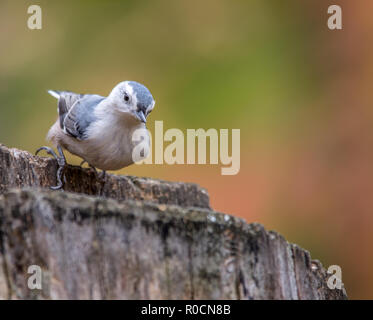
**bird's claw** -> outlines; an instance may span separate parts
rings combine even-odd
[[[82,162],[80,164],[81,168],[85,162],[86,163],[88,162],[86,160],[82,160]]]
[[[85,162],[87,162],[89,166],[89,169],[92,170],[95,175],[97,179],[101,180],[105,179],[106,175],[106,171],[104,171],[104,170],[99,173],[96,168],[88,163],[87,161],[83,160],[81,164]]]
[[[104,170],[99,173],[95,167],[91,165],[89,165],[91,170],[93,170],[94,174],[95,174],[97,179],[102,180],[104,180],[106,176],[106,171],[104,171]]]
[[[104,180],[106,177],[106,171],[104,170],[102,171],[101,171],[99,175],[99,179]]]
[[[57,155],[52,148],[43,146],[45,147],[41,147],[35,152],[36,156],[40,151],[44,150],[45,151],[54,158],[57,162],[59,167],[58,168],[56,176],[57,181],[57,185],[55,186],[51,186],[50,189],[55,190],[59,190],[63,188],[62,176],[66,165],[66,160],[61,147],[59,145],[57,148],[60,155],[61,156],[57,156]]]
[[[52,148],[44,146],[36,150],[35,155],[38,155],[39,152],[43,150],[45,150],[48,154],[53,156],[57,161],[58,159],[58,157]]]

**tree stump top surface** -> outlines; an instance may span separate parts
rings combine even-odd
[[[187,207],[191,206],[205,208],[209,208],[209,196],[206,190],[193,183],[171,182],[154,179],[120,175],[107,174],[104,179],[98,179],[94,171],[88,168],[68,165],[65,171],[65,176],[66,180],[64,186],[65,191],[110,198],[120,201],[129,199],[150,201],[158,203],[171,204]],[[0,143],[0,194],[11,188],[29,186],[47,188],[56,185],[56,173],[58,168],[56,159],[35,156],[26,151],[19,150],[14,148],[10,149]]]

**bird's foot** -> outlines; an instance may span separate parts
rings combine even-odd
[[[104,180],[105,180],[106,176],[106,171],[104,170],[102,171],[101,171],[99,175],[99,179]]]
[[[93,166],[89,164],[87,165],[89,165],[89,169],[93,171],[96,177],[98,176],[98,172],[96,168]]]
[[[84,163],[88,163],[87,162],[86,160],[82,160],[82,162],[80,164],[81,168],[84,164]]]
[[[104,180],[106,176],[106,171],[104,171],[104,170],[99,173],[95,167],[89,164],[88,164],[90,168],[94,173],[95,174],[97,179],[102,180]],[[83,160],[81,164],[81,165],[85,162],[87,161]]]
[[[56,176],[57,182],[57,186],[51,186],[50,188],[53,190],[57,190],[62,189],[63,186],[62,177],[66,164],[66,159],[64,155],[61,147],[59,145],[57,148],[59,155],[58,157],[56,153],[55,153],[53,149],[44,146],[38,149],[35,154],[37,155],[40,151],[44,150],[50,155],[54,158],[55,158],[58,164],[58,168]]]

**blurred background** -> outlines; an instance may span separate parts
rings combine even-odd
[[[56,100],[46,93],[46,89],[69,90],[81,93],[108,94],[115,84],[124,80],[135,80],[145,84],[158,102],[149,119],[149,129],[153,131],[155,120],[164,120],[164,129],[179,128],[184,132],[188,128],[241,128],[241,170],[237,176],[220,176],[220,165],[145,165],[126,168],[119,173],[159,178],[167,180],[195,182],[208,189],[213,209],[245,218],[249,222],[259,222],[305,248],[326,267],[336,264],[342,266],[342,278],[350,298],[373,298],[373,259],[371,247],[373,240],[373,110],[372,106],[373,42],[373,2],[364,0],[344,1],[305,0],[269,0],[233,1],[227,0],[136,1],[0,1],[0,143],[32,152],[45,143],[45,135],[56,118]],[[327,7],[332,4],[341,4],[343,12],[343,30],[330,31],[327,27]],[[27,7],[36,3],[42,7],[42,30],[28,30],[27,25]],[[81,160],[70,155],[67,161],[77,165]]]

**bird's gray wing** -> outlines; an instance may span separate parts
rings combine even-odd
[[[86,140],[86,131],[90,124],[96,120],[94,113],[94,108],[106,98],[98,95],[84,94],[78,94],[66,91],[49,91],[49,93],[58,99],[58,110],[61,129],[66,133],[80,140]]]
[[[64,120],[67,114],[77,101],[81,99],[84,96],[81,94],[79,94],[68,91],[62,91],[50,90],[47,92],[58,100],[58,106],[57,110],[59,115],[60,128],[64,129]]]

